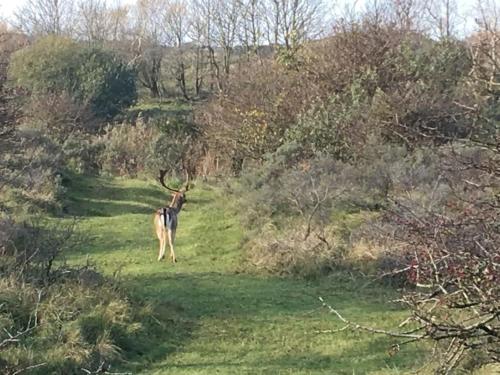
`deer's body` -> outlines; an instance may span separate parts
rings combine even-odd
[[[180,190],[175,190],[168,187],[163,181],[165,173],[165,171],[160,171],[160,183],[169,190],[173,192],[172,196],[172,200],[169,205],[169,206],[158,209],[154,216],[154,225],[159,242],[160,242],[159,249],[158,261],[162,260],[165,255],[167,240],[170,248],[170,255],[174,264],[176,260],[174,249],[174,244],[178,220],[178,216],[182,208],[183,203],[186,201],[185,194],[188,189],[189,179],[186,184],[186,187]]]
[[[177,212],[171,207],[166,207],[164,208],[158,209],[155,215],[154,222],[155,227],[157,236],[160,242],[160,246],[158,260],[159,261],[163,259],[165,255],[166,246],[167,240],[170,248],[170,255],[174,264],[176,261],[173,245],[175,239],[175,235],[177,226]]]

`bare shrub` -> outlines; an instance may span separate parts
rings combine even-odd
[[[409,309],[411,316],[402,327],[411,322],[416,325],[408,331],[401,330],[390,332],[347,323],[358,329],[400,337],[407,343],[422,340],[431,340],[434,344],[438,373],[447,374],[459,367],[469,366],[475,368],[491,362],[499,362],[500,290],[498,281],[500,277],[499,258],[500,229],[498,223],[500,212],[498,190],[500,186],[499,155],[498,147],[465,143],[440,148],[440,177],[433,183],[429,183],[425,193],[425,183],[417,190],[420,194],[405,194],[391,197],[389,209],[379,218],[362,229],[357,237],[374,242],[383,249],[378,256],[379,276],[397,280],[404,288],[399,302]]]
[[[92,113],[89,107],[83,104],[79,104],[66,93],[54,94],[56,93],[47,93],[42,96],[32,96],[28,101],[23,110],[23,128],[34,129],[45,133],[61,143],[69,136],[76,132],[87,132],[92,133],[96,131],[100,125]]]
[[[330,271],[342,261],[344,248],[336,243],[336,235],[330,230],[323,228],[312,236],[303,237],[308,230],[307,225],[299,225],[291,226],[280,232],[271,226],[266,227],[257,238],[251,241],[249,245],[248,258],[251,263],[260,269],[270,273],[310,278],[319,276]]]

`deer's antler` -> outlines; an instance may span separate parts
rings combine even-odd
[[[167,170],[160,170],[159,181],[163,187],[164,187],[170,191],[178,193],[180,193],[180,191],[175,189],[173,189],[166,185],[166,184],[164,181],[165,176],[167,172]]]

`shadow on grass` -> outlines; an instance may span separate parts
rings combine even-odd
[[[134,373],[154,367],[158,363],[162,361],[171,354],[181,349],[186,343],[190,341],[198,326],[198,322],[193,320],[185,319],[183,309],[180,305],[164,301],[155,301],[153,305],[149,303],[147,307],[148,311],[147,318],[142,321],[142,329],[133,339],[133,345],[125,349],[125,355],[126,361],[121,366],[122,369]]]
[[[330,374],[358,374],[374,371],[389,370],[393,369],[398,373],[403,369],[417,365],[415,353],[401,354],[393,357],[388,354],[384,357],[372,355],[388,345],[387,340],[382,338],[374,338],[360,343],[350,350],[336,355],[327,355],[312,351],[306,354],[289,353],[277,358],[264,358],[258,361],[241,362],[236,359],[232,361],[202,361],[185,364],[173,364],[169,367],[176,370],[216,371],[222,368],[236,371],[243,366],[252,368],[253,372],[274,374],[281,373],[297,373],[302,372],[308,374],[312,371]]]
[[[128,279],[125,283],[131,293],[160,306],[160,312],[156,318],[160,323],[151,326],[143,350],[137,355],[146,355],[145,359],[136,359],[135,364],[126,369],[138,371],[167,368],[190,368],[208,371],[226,367],[249,366],[257,370],[329,370],[333,373],[345,373],[375,371],[386,367],[411,368],[420,357],[413,352],[391,358],[387,353],[391,343],[387,337],[373,336],[352,339],[354,335],[366,335],[347,331],[340,333],[341,338],[348,337],[355,342],[355,346],[342,350],[340,354],[330,355],[320,355],[310,346],[305,354],[303,348],[299,353],[283,350],[283,356],[266,360],[267,356],[257,363],[252,359],[245,359],[243,364],[235,353],[227,353],[228,361],[207,358],[209,351],[199,353],[200,359],[190,363],[164,362],[172,354],[183,349],[196,336],[202,320],[210,319],[216,325],[211,328],[217,330],[225,328],[225,323],[238,321],[241,325],[236,328],[235,337],[227,338],[238,345],[238,334],[243,341],[248,335],[266,340],[264,327],[286,321],[292,328],[295,323],[310,318],[312,314],[332,328],[336,328],[338,321],[321,308],[317,296],[328,292],[328,287],[314,282],[273,277],[263,278],[259,276],[236,274],[202,273],[194,275],[189,273],[157,274]],[[342,293],[335,296],[335,306],[340,310],[355,316],[361,312],[365,318],[388,314],[387,306],[381,303],[381,294],[386,293],[380,287],[367,289],[360,288],[360,282],[349,286],[339,285],[335,288],[342,288]],[[282,335],[293,334],[286,327]],[[340,336],[331,336],[338,340]]]
[[[263,365],[278,370],[288,369],[308,371],[315,370],[322,370],[334,374],[359,374],[368,372],[395,369],[399,373],[404,369],[410,369],[417,365],[422,353],[408,352],[402,352],[395,355],[390,355],[388,350],[393,340],[383,337],[371,335],[367,337],[361,342],[357,342],[355,346],[346,349],[335,355],[326,355],[312,352],[305,355],[297,355],[296,353],[286,354],[276,359],[264,363]],[[366,333],[363,335],[370,335]]]
[[[116,184],[113,180],[107,180],[99,178],[92,179],[84,178],[77,176],[73,176],[65,182],[65,187],[69,190],[65,213],[74,216],[86,217],[91,216],[96,216],[109,217],[126,214],[141,214],[152,213],[155,208],[159,207],[170,199],[170,195],[152,186],[150,188],[121,186]]]

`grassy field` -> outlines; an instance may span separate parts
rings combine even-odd
[[[143,333],[126,352],[122,370],[143,374],[320,374],[400,374],[415,370],[422,361],[423,353],[417,347],[408,347],[396,355],[389,355],[392,339],[347,331],[331,332],[344,326],[324,309],[317,298],[321,296],[346,316],[359,322],[379,327],[391,327],[404,316],[404,312],[385,302],[395,296],[395,291],[354,279],[342,272],[317,280],[298,280],[260,275],[245,269],[242,248],[244,234],[234,210],[228,207],[226,199],[219,191],[208,186],[196,186],[188,195],[188,201],[181,215],[176,244],[177,265],[157,261],[157,243],[152,226],[152,211],[166,202],[166,192],[151,182],[135,180],[75,177],[68,187],[68,216],[76,216],[80,221],[79,228],[86,239],[76,252],[68,255],[68,261],[81,263],[90,259],[104,272],[111,275],[118,271],[124,287],[151,306],[151,322],[144,324]]]

